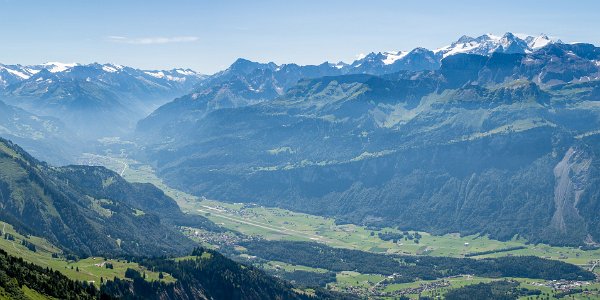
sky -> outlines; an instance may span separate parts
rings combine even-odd
[[[0,0],[0,64],[37,64],[51,61],[89,63],[93,62],[121,64],[146,69],[190,68],[208,75],[226,68],[239,57],[262,62],[316,64],[341,61],[350,62],[362,53],[396,50],[410,50],[416,47],[435,49],[449,44],[463,35],[477,36],[487,33],[501,35],[506,32],[536,34],[544,33],[567,42],[586,42],[600,45],[600,0],[560,1],[548,0],[460,1],[322,0],[318,1],[270,0],[221,1],[186,0],[152,1],[124,0]]]

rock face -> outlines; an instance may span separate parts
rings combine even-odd
[[[572,228],[576,227],[584,222],[577,208],[583,194],[589,183],[590,169],[592,162],[591,155],[584,150],[571,147],[565,154],[562,160],[558,163],[554,169],[554,174],[556,181],[554,191],[555,211],[551,223],[555,230],[561,234],[567,234],[573,231]]]

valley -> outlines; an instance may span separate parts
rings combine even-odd
[[[310,276],[325,281],[328,289],[382,299],[392,299],[401,295],[411,297],[443,295],[449,291],[468,285],[493,282],[501,279],[469,275],[452,276],[438,280],[423,280],[407,283],[394,283],[393,276],[346,271],[335,271],[257,257],[242,246],[243,242],[254,240],[316,242],[332,247],[392,255],[407,255],[462,258],[467,257],[478,259],[512,256],[534,256],[567,262],[595,272],[600,277],[600,270],[594,267],[600,259],[600,250],[582,250],[576,247],[559,247],[542,244],[531,244],[523,239],[516,238],[506,241],[500,241],[477,235],[462,236],[457,234],[433,235],[429,233],[395,228],[373,228],[351,224],[336,224],[335,219],[247,203],[233,203],[200,198],[169,187],[156,176],[152,168],[125,156],[97,155],[86,154],[82,160],[105,166],[123,174],[124,178],[133,182],[148,182],[160,187],[164,192],[174,198],[184,211],[191,214],[200,214],[229,230],[232,234],[212,233],[199,228],[184,227],[182,232],[204,245],[221,251],[242,262],[255,265],[271,274],[302,284],[303,277]],[[573,293],[574,299],[600,299],[600,294],[594,291],[600,289],[600,282],[590,282],[566,281],[561,283],[536,279],[505,277],[501,280],[512,280],[524,288],[541,291],[551,297],[559,293],[578,289],[580,285],[591,292]]]

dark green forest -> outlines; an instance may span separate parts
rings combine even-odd
[[[252,254],[268,260],[272,260],[318,268],[322,268],[333,271],[354,271],[367,274],[381,274],[388,275],[397,274],[400,282],[410,282],[420,280],[433,280],[449,276],[469,274],[478,276],[495,278],[506,277],[517,277],[552,280],[595,280],[595,275],[574,265],[559,261],[530,256],[511,256],[496,258],[479,259],[424,256],[405,256],[380,254],[340,248],[334,248],[314,242],[274,241],[261,240],[248,242],[242,244]]]

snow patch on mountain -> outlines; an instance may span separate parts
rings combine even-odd
[[[467,53],[472,51],[478,48],[481,45],[478,43],[473,41],[469,41],[464,43],[448,45],[448,46],[440,48],[435,50],[434,53],[442,53],[443,57],[445,57],[453,55],[460,53]]]
[[[151,76],[156,78],[161,79],[165,78],[165,76],[164,72],[161,71],[157,72],[145,71],[144,73]]]
[[[349,65],[341,61],[335,64],[330,63],[329,65],[338,69],[342,69],[348,66]]]
[[[41,65],[41,66],[49,71],[49,72],[54,73],[63,72],[68,70],[74,67],[80,65],[76,63],[69,63],[53,62],[49,62]]]
[[[388,65],[392,64],[396,61],[403,58],[404,57],[410,52],[406,51],[397,51],[395,52],[391,51],[387,51],[389,52],[385,52],[381,53],[385,56],[385,60],[384,58],[383,62],[386,65]]]
[[[501,36],[489,33],[477,37],[463,36],[451,44],[437,49],[433,51],[434,56],[428,57],[425,54],[422,59],[433,60],[440,60],[446,57],[461,53],[470,54],[475,54],[487,56],[495,52],[510,53],[531,53],[548,45],[554,43],[562,43],[561,41],[543,34],[537,36],[533,36],[525,34],[513,34],[509,32]],[[354,68],[359,68],[366,64],[370,66],[378,63],[384,66],[394,65],[398,61],[402,61],[404,58],[413,60],[413,54],[417,49],[429,51],[423,48],[416,48],[412,51],[400,51],[372,52],[368,54],[358,54],[355,61],[349,65],[340,65],[340,69],[349,67]]]
[[[19,77],[23,79],[27,79],[31,76],[20,71],[15,70],[2,66],[0,66],[0,70],[4,70],[11,74]]]
[[[197,73],[191,70],[187,69],[188,70],[180,69],[175,69],[175,73],[176,72],[182,75],[188,76],[192,76],[197,75]]]
[[[495,52],[514,53],[526,53],[531,51],[528,46],[527,42],[510,33],[507,33],[501,37],[491,34],[485,34],[476,38],[465,36],[462,37],[457,41],[448,46],[440,48],[434,51],[436,54],[440,54],[444,57],[461,53],[485,55],[489,55]]]
[[[177,77],[170,75],[166,75],[166,79],[170,81],[174,81],[179,82],[181,83],[186,81],[186,77]]]
[[[529,41],[528,42],[528,46],[532,49],[539,49],[544,47],[552,43],[554,41],[547,36],[548,35],[543,34],[539,35],[541,36],[535,37]],[[530,38],[532,37],[527,37]]]
[[[106,64],[102,66],[102,70],[106,72],[113,73],[117,72],[123,69],[123,66],[119,65]]]
[[[474,38],[468,36],[464,36],[452,44],[435,50],[435,54],[440,54],[445,57],[461,53],[485,55],[490,55],[495,52],[512,53],[530,53],[536,50],[544,47],[552,43],[556,43],[561,41],[549,38],[546,34],[542,34],[536,37],[522,34],[517,34],[507,33],[501,37],[491,34],[487,34]]]

